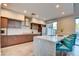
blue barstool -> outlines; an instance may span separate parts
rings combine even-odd
[[[62,54],[63,56],[63,52],[68,52],[72,51],[72,49],[73,45],[71,41],[70,42],[66,39],[68,38],[64,38],[61,42],[61,44],[59,46],[57,43],[56,47],[56,51],[60,51]]]

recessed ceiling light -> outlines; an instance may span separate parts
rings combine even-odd
[[[66,13],[62,12],[63,15]]]
[[[2,4],[7,7],[9,5],[6,4]]]
[[[26,9],[25,11],[24,9],[24,13],[27,13]]]
[[[57,3],[56,8],[59,8],[61,6],[58,4]]]

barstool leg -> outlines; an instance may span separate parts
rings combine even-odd
[[[63,52],[61,52],[61,56],[63,56]]]

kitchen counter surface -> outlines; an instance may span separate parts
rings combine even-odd
[[[53,42],[57,42],[61,40],[65,37],[67,36],[35,36],[34,39],[46,40],[49,41]]]
[[[38,33],[23,33],[21,34],[1,34],[2,36],[6,36],[6,35],[10,36],[15,35],[34,35],[38,34],[41,35]]]

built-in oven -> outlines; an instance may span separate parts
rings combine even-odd
[[[1,35],[2,34],[5,33],[5,30],[0,30]]]
[[[2,35],[6,35],[6,29],[0,29],[0,34]]]

